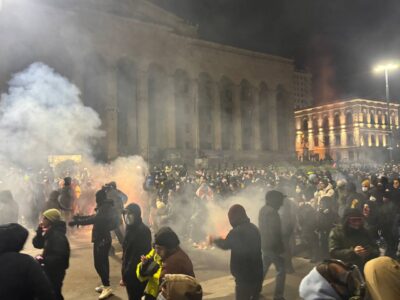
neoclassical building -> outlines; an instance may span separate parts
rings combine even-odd
[[[399,146],[394,141],[392,133],[399,129],[399,104],[390,102],[389,107],[390,112],[388,117],[388,111],[386,102],[363,99],[351,99],[353,100],[344,101],[295,111],[296,137],[296,152],[298,157],[304,159],[324,159],[328,157],[338,160],[377,160],[388,157],[389,138],[392,138],[392,147],[396,148]]]
[[[81,89],[84,103],[98,111],[107,135],[99,146],[97,155],[112,159],[120,155],[140,154],[149,159],[172,158],[192,159],[197,156],[228,161],[244,161],[285,159],[294,154],[293,84],[294,63],[290,59],[231,47],[199,39],[197,35],[197,28],[174,15],[145,0],[0,0],[0,89],[5,92],[7,82],[12,74],[23,69],[33,62],[41,60],[69,79]]]

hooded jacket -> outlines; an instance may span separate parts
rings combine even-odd
[[[151,232],[149,228],[142,222],[140,208],[135,204],[130,204],[127,208],[127,213],[132,213],[135,218],[134,223],[126,226],[126,232],[125,237],[123,243],[123,247],[122,268],[121,270],[123,279],[126,282],[135,278],[136,278],[136,267],[140,261],[140,257],[147,254],[151,249]]]
[[[299,294],[302,299],[307,300],[342,300],[342,299],[329,283],[318,271],[315,266],[302,280],[300,284],[299,290]]]
[[[55,295],[47,278],[39,264],[33,258],[28,255],[19,253],[22,249],[28,236],[28,231],[19,224],[6,224],[0,226],[0,299],[15,300],[55,300]]]
[[[329,237],[329,251],[332,258],[338,259],[348,263],[356,264],[360,270],[363,270],[364,264],[369,260],[376,257],[380,254],[378,246],[363,226],[359,231],[348,227],[348,219],[353,216],[363,217],[360,211],[356,209],[347,209],[342,219],[342,224],[338,225],[334,228],[332,230]],[[369,255],[367,257],[363,258],[355,253],[353,249],[357,246],[361,246],[365,248],[369,251]]]
[[[269,204],[264,205],[259,212],[259,229],[261,236],[261,246],[263,251],[275,254],[280,254],[284,252],[284,248],[283,244],[282,233],[281,219],[278,213],[278,208],[274,208]]]
[[[43,231],[40,226],[36,231],[36,235],[33,239],[33,246],[38,249],[43,249],[42,255],[43,259],[44,269],[49,276],[53,274],[59,274],[64,272],[69,266],[70,250],[70,246],[66,236],[66,225],[64,221],[55,221],[47,232],[43,233]]]
[[[263,268],[261,252],[261,239],[259,231],[255,225],[251,223],[244,210],[236,209],[233,205],[228,214],[229,220],[233,228],[228,234],[225,239],[218,239],[213,242],[220,248],[226,250],[230,249],[231,251],[230,267],[231,273],[238,282],[253,283],[258,283],[263,281]]]
[[[388,257],[384,256],[369,261],[365,266],[364,274],[368,289],[371,296],[372,300],[396,300],[400,298],[400,263]]]

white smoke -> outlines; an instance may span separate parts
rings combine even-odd
[[[41,63],[34,63],[25,70],[14,75],[9,82],[9,92],[1,95],[0,110],[0,138],[3,142],[0,148],[0,159],[22,167],[40,167],[49,155],[70,154],[79,154],[87,156],[91,156],[91,145],[94,139],[101,137],[103,133],[100,129],[101,121],[94,109],[84,106],[80,98],[80,92],[78,88],[45,64]]]

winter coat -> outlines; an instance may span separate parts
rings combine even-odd
[[[324,189],[316,191],[314,195],[315,203],[315,205],[316,209],[319,205],[320,200],[324,197],[331,197],[333,202],[334,200],[335,192],[333,188],[332,184],[328,183],[328,184]]]
[[[309,274],[304,277],[301,282],[299,288],[299,294],[301,299],[308,300],[342,300],[342,297],[338,295],[338,294],[333,288],[329,282],[321,275],[315,267],[309,272]]]
[[[27,230],[17,224],[0,225],[0,299],[15,300],[54,300],[56,299],[49,281],[47,277],[38,263],[33,258],[28,255],[19,253],[25,243],[28,236]]]
[[[128,277],[136,276],[136,268],[140,261],[140,257],[147,254],[151,249],[151,233],[149,228],[143,223],[141,219],[135,219],[135,223],[126,227],[126,232],[125,237],[123,242],[123,246],[122,269],[121,269],[123,281],[129,280]]]
[[[252,283],[263,281],[263,268],[261,252],[261,237],[258,228],[253,224],[248,221],[235,227],[230,231],[225,239],[219,239],[214,241],[217,246],[225,250],[231,249],[231,254],[230,267],[232,275],[235,277],[236,281]]]
[[[64,221],[58,221],[53,223],[51,227],[48,231],[44,233],[40,226],[36,231],[36,235],[33,239],[33,246],[38,249],[43,249],[42,257],[43,257],[44,270],[49,277],[53,274],[60,274],[64,273],[69,266],[70,248],[68,240],[66,236],[66,225]]]
[[[365,228],[359,229],[361,230],[356,230],[349,228],[345,225],[337,225],[331,232],[329,238],[329,251],[332,258],[337,259],[343,260],[345,262],[355,264],[362,270],[365,263],[369,260],[376,257],[380,254],[378,246],[375,242],[370,236],[368,232]],[[369,255],[365,258],[358,256],[354,251],[355,246],[361,246],[365,248],[369,251]]]
[[[372,300],[398,300],[400,295],[400,263],[391,258],[383,256],[369,261],[365,266],[364,272],[365,278],[369,293],[371,296]]]
[[[73,210],[74,200],[74,194],[71,186],[65,186],[59,190],[60,195],[59,193],[58,201],[61,209],[67,211],[71,211]]]
[[[195,278],[187,275],[177,274],[167,274],[164,279],[165,279],[162,285],[166,292],[166,300],[202,300],[202,288]]]
[[[193,269],[193,265],[190,259],[186,253],[179,247],[178,246],[177,250],[170,255],[162,261],[162,269],[160,277],[161,279],[167,274],[183,274],[195,277],[194,271]]]
[[[113,206],[113,202],[111,200],[107,200],[100,204],[97,208],[97,214],[90,216],[79,217],[73,224],[78,225],[93,225],[92,232],[92,241],[93,243],[97,242],[106,241],[106,242],[111,241],[110,226],[110,221],[117,217],[116,212]]]
[[[139,281],[144,282],[148,281],[144,291],[145,294],[150,295],[156,298],[159,291],[159,286],[161,273],[162,265],[161,257],[156,253],[155,249],[151,249],[151,251],[150,252],[146,254],[146,258],[154,260],[159,266],[158,270],[151,276],[144,276],[141,271],[143,266],[142,262],[139,262],[136,269],[136,275],[139,280]]]
[[[280,217],[277,210],[268,205],[264,205],[261,209],[259,213],[259,227],[261,238],[261,247],[262,251],[268,252],[276,254],[280,254],[284,252],[283,240],[282,237],[282,230]]]

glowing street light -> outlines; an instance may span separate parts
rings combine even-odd
[[[388,77],[389,71],[392,71],[397,69],[400,68],[400,64],[392,62],[389,62],[384,64],[378,65],[374,68],[374,73],[379,73],[383,71],[385,75],[386,98],[387,110],[388,124],[387,124],[389,129],[388,144],[389,155],[390,157],[390,161],[392,161],[392,154],[393,146],[392,148],[391,121],[389,103],[389,82]]]

